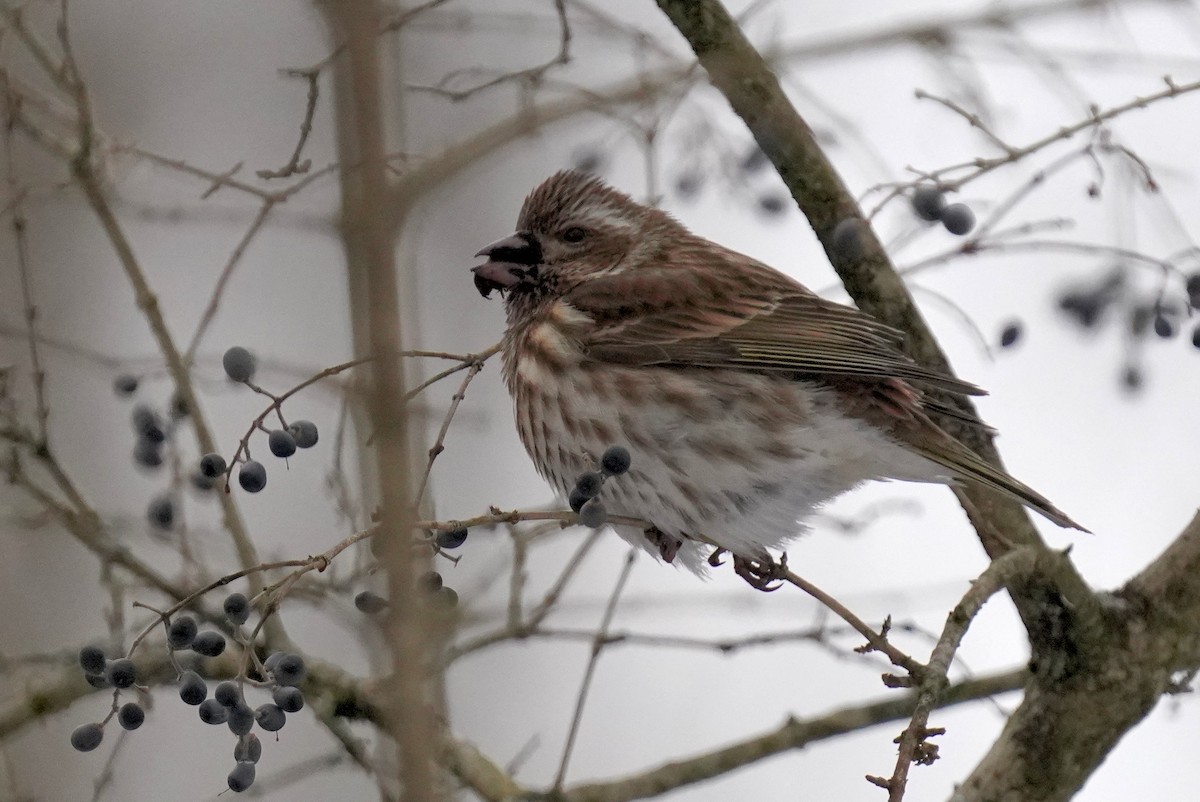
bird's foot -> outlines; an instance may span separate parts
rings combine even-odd
[[[669,565],[673,562],[683,544],[682,540],[668,535],[655,527],[651,527],[645,531],[645,535],[651,544],[657,548],[661,558]]]
[[[781,587],[787,574],[787,561],[785,553],[777,563],[768,557],[764,560],[753,560],[735,555],[733,561],[735,573],[748,583],[751,587],[764,592],[772,592]],[[719,557],[719,552],[715,552],[710,558],[710,566],[715,558]]]

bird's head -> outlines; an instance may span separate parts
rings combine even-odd
[[[476,288],[486,299],[494,289],[510,293],[509,297],[559,295],[591,278],[627,269],[637,251],[657,240],[656,228],[678,225],[662,212],[642,205],[593,176],[577,171],[562,171],[547,179],[526,198],[519,216],[516,232],[483,248],[475,255],[489,257],[485,263],[473,268]]]

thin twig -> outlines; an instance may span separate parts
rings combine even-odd
[[[633,567],[638,551],[631,548],[627,554],[626,559],[603,614],[601,622],[593,640],[590,656],[579,692],[559,768],[553,785],[554,791],[560,791],[563,786],[589,692],[600,654],[605,646],[604,641],[616,611],[619,600]]]

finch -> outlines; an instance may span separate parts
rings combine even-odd
[[[643,205],[585,172],[563,171],[548,178],[524,200],[515,233],[480,250],[487,261],[473,268],[475,286],[486,299],[494,289],[504,295],[507,323],[502,345],[503,378],[514,402],[518,435],[540,474],[565,496],[581,473],[596,471],[601,455],[613,444],[628,448],[632,465],[626,473],[605,478],[599,497],[610,511],[646,522],[644,527],[616,525],[617,534],[660,558],[701,572],[713,549],[724,549],[741,561],[769,563],[771,549],[778,549],[804,531],[804,521],[825,502],[873,479],[937,483],[976,482],[1016,499],[1062,527],[1082,528],[1027,485],[989,464],[933,422],[928,413],[951,410],[924,396],[920,387],[973,395],[983,391],[968,383],[915,363],[899,350],[900,333],[853,308],[822,299],[786,274],[696,235],[659,209]]]

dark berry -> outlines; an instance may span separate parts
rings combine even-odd
[[[188,705],[200,705],[207,697],[208,691],[206,683],[200,675],[194,671],[188,669],[180,676],[179,697]]]
[[[200,464],[200,471],[204,476],[212,478],[217,478],[225,474],[227,470],[227,464],[223,456],[217,453],[209,453],[201,457]]]
[[[601,458],[601,467],[604,472],[609,475],[621,475],[628,471],[631,464],[631,457],[629,451],[625,448],[621,446],[610,446],[603,454]]]
[[[123,374],[116,377],[113,384],[114,390],[118,396],[130,396],[138,390],[139,381],[138,377],[130,374]]]
[[[1139,391],[1142,387],[1144,380],[1142,372],[1137,366],[1130,365],[1125,367],[1122,373],[1121,380],[1123,386],[1127,391],[1132,392]]]
[[[1022,334],[1022,327],[1020,323],[1013,322],[1006,325],[1001,332],[999,341],[1002,348],[1007,348],[1013,346],[1020,338]]]
[[[103,736],[103,726],[97,722],[79,726],[72,733],[70,737],[71,744],[77,751],[86,752],[96,749],[101,743]]]
[[[578,487],[573,487],[569,495],[568,501],[570,507],[574,512],[578,513],[581,508],[589,499],[589,498],[581,493]]]
[[[250,612],[250,607],[248,599],[244,594],[235,592],[226,597],[223,603],[223,610],[226,617],[232,624],[237,625],[244,624],[248,619]]]
[[[297,686],[303,681],[306,671],[303,659],[299,655],[291,654],[285,654],[275,665],[272,672],[278,684],[284,686]]]
[[[214,630],[207,630],[197,634],[191,644],[192,651],[207,657],[215,657],[222,654],[226,647],[226,642],[225,638],[221,633]]]
[[[86,682],[92,687],[98,689],[106,689],[112,687],[110,682],[106,674],[96,675],[87,674],[85,677]]]
[[[255,712],[255,716],[258,723],[261,728],[269,732],[275,732],[282,728],[286,722],[286,715],[280,707],[272,703],[268,703],[259,706]]]
[[[575,153],[572,159],[572,165],[574,169],[584,173],[596,174],[600,172],[604,167],[606,160],[603,152],[593,148],[581,149]]]
[[[191,646],[198,632],[198,625],[194,618],[185,615],[172,620],[168,630],[168,642],[172,649],[178,650],[187,648]]]
[[[234,750],[234,757],[236,761],[248,761],[252,763],[257,763],[261,756],[262,747],[261,742],[255,734],[248,734],[240,737],[236,743]]]
[[[268,440],[269,448],[273,455],[280,458],[286,458],[292,456],[295,452],[297,448],[297,443],[293,435],[286,431],[282,430],[274,430],[269,433]]]
[[[911,196],[911,205],[914,212],[920,219],[930,222],[936,222],[940,220],[946,204],[944,194],[937,186],[924,185],[916,188]]]
[[[1187,276],[1185,283],[1186,291],[1189,297],[1189,304],[1195,308],[1200,308],[1200,271]]]
[[[578,493],[586,498],[594,498],[600,493],[603,483],[603,478],[599,472],[590,471],[579,475],[576,480],[575,489]]]
[[[99,675],[104,673],[107,661],[104,652],[99,646],[92,645],[82,647],[79,653],[79,665],[87,675]]]
[[[264,666],[266,670],[273,673],[275,669],[283,658],[287,656],[287,652],[277,651],[269,655],[264,662]]]
[[[144,723],[145,717],[145,711],[140,705],[134,702],[130,702],[123,705],[118,712],[117,719],[120,726],[127,731],[132,731],[137,729]]]
[[[759,147],[757,143],[753,143],[743,156],[738,165],[740,170],[746,173],[752,173],[757,171],[765,166],[769,163],[769,159],[763,150]]]
[[[227,680],[219,683],[216,687],[214,691],[213,699],[223,706],[230,708],[237,706],[241,701],[241,693],[236,682]]]
[[[237,794],[248,789],[253,785],[255,778],[255,763],[248,761],[239,761],[228,775],[227,780],[228,787]]]
[[[847,218],[840,221],[835,227],[832,233],[832,249],[841,261],[854,262],[860,259],[864,253],[864,239],[862,229],[863,223],[855,218]]]
[[[147,518],[154,527],[164,530],[169,530],[173,525],[175,518],[175,504],[170,495],[163,495],[157,497],[150,502],[147,509]]]
[[[1200,348],[1200,324],[1197,327],[1193,329],[1191,341],[1194,347]]]
[[[604,525],[607,520],[607,511],[603,504],[597,499],[592,499],[583,505],[579,513],[580,521],[583,525],[592,528],[598,528]]]
[[[229,717],[229,707],[222,705],[217,699],[213,698],[204,700],[199,706],[198,711],[199,717],[203,723],[213,725],[218,725],[226,723]]]
[[[140,437],[155,443],[163,443],[166,438],[165,428],[159,415],[147,405],[139,404],[132,410],[131,419],[134,430]]]
[[[690,199],[696,196],[703,186],[703,178],[698,172],[690,171],[679,175],[675,182],[675,190],[677,195],[683,199]]]
[[[418,587],[426,592],[430,593],[435,592],[443,586],[443,578],[437,571],[428,571],[418,578]]]
[[[148,468],[159,468],[163,463],[162,445],[160,441],[154,441],[140,436],[135,443],[133,456],[136,463]]]
[[[124,689],[133,686],[136,681],[136,670],[133,661],[127,658],[119,658],[108,663],[106,670],[106,678],[113,687]]]
[[[362,591],[355,596],[354,601],[355,606],[359,611],[369,614],[375,614],[387,608],[388,604],[387,600],[376,594],[370,591]]]
[[[461,547],[467,538],[468,532],[467,528],[460,527],[453,530],[439,532],[436,537],[436,545],[441,549],[453,549]]]
[[[291,423],[288,427],[288,432],[293,436],[297,447],[305,449],[310,448],[318,443],[319,435],[317,427],[312,421],[306,420],[299,420]]]
[[[267,475],[264,466],[257,461],[249,460],[242,465],[239,471],[238,480],[241,487],[247,492],[256,493],[264,489],[267,483]]]
[[[273,693],[273,701],[280,709],[287,713],[295,713],[302,709],[304,705],[304,698],[301,690],[294,687],[281,687],[275,689]]]
[[[777,216],[783,213],[787,207],[787,203],[785,197],[777,194],[764,194],[758,198],[757,202],[759,210],[770,216]]]
[[[1160,313],[1155,316],[1153,324],[1156,335],[1162,338],[1169,338],[1175,335],[1175,328],[1173,322],[1165,315]]]
[[[236,382],[245,382],[250,380],[254,375],[256,364],[254,356],[245,348],[240,346],[235,346],[228,349],[222,357],[222,363],[228,378]]]
[[[968,234],[975,226],[975,215],[968,206],[962,203],[956,203],[947,206],[942,210],[941,221],[946,230],[952,234],[961,236]]]
[[[229,709],[229,716],[227,721],[227,725],[231,732],[237,735],[242,736],[250,732],[253,726],[255,718],[255,714],[254,710],[244,703],[239,703],[238,705]]]
[[[205,475],[197,468],[189,474],[189,479],[194,489],[204,492],[212,490],[216,484],[216,479]]]

